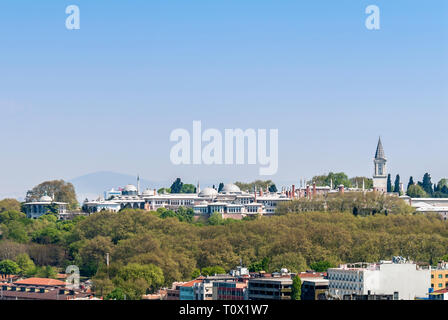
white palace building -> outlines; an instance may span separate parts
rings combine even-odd
[[[286,192],[280,192],[272,193],[262,190],[251,193],[241,191],[239,187],[234,184],[226,184],[220,192],[215,189],[208,187],[201,190],[199,186],[196,189],[197,193],[163,193],[159,194],[156,190],[146,189],[141,194],[136,186],[132,185],[128,185],[123,188],[120,195],[115,195],[105,199],[99,199],[92,201],[85,201],[82,208],[89,213],[97,212],[103,210],[118,211],[122,209],[129,208],[149,210],[153,211],[162,208],[177,210],[179,207],[192,208],[197,215],[209,215],[215,212],[221,213],[224,218],[241,218],[245,216],[259,214],[265,215],[273,214],[278,203],[291,200],[291,195]],[[111,190],[112,193],[117,191]],[[107,196],[110,192],[106,192]]]
[[[104,210],[117,212],[122,209],[128,208],[148,210],[153,211],[162,208],[176,210],[180,207],[192,208],[196,215],[209,215],[215,212],[221,213],[224,218],[232,218],[239,219],[243,217],[257,214],[264,215],[273,215],[279,203],[300,198],[312,198],[330,193],[338,193],[363,191],[373,191],[359,188],[346,189],[343,185],[335,186],[318,186],[314,183],[311,185],[306,183],[306,179],[301,180],[299,189],[294,185],[279,192],[269,192],[267,186],[265,190],[243,191],[234,184],[226,184],[220,192],[213,188],[208,187],[201,190],[199,184],[196,189],[196,193],[159,193],[154,189],[147,189],[140,193],[139,180],[137,176],[137,187],[131,184],[127,185],[121,190],[112,189],[104,193],[104,197],[96,200],[86,200],[83,204],[83,210],[88,213],[98,212]],[[374,160],[374,190],[380,192],[386,192],[386,182],[387,178],[386,161],[381,141],[379,139]]]
[[[331,182],[329,186],[318,186],[314,183],[308,184],[306,179],[301,179],[298,189],[294,185],[279,192],[269,192],[267,186],[264,190],[242,191],[236,184],[226,184],[219,193],[215,188],[208,187],[201,190],[198,182],[196,193],[159,193],[154,189],[147,189],[140,193],[139,177],[137,177],[137,186],[130,184],[119,190],[112,189],[104,193],[104,197],[100,197],[95,200],[85,200],[82,206],[84,214],[89,214],[105,210],[116,212],[127,208],[153,211],[162,208],[176,210],[181,207],[194,209],[195,215],[209,215],[215,212],[221,213],[223,218],[229,218],[240,219],[247,216],[256,215],[273,215],[280,203],[300,198],[306,198],[310,199],[331,193],[360,192],[374,191],[383,193],[387,192],[387,162],[381,140],[379,138],[374,159],[373,189],[368,190],[364,188],[364,181],[361,188],[346,188],[342,185],[336,186]],[[57,208],[60,218],[69,217],[71,213],[67,212],[67,203],[55,202],[54,199],[45,195],[38,200],[24,204],[27,217],[36,218]],[[448,217],[448,199],[412,199],[406,196],[401,197],[420,212],[437,212],[443,216],[446,221]]]

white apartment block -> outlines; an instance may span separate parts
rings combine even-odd
[[[412,300],[416,297],[424,297],[428,294],[428,290],[431,286],[431,273],[430,269],[419,268],[415,263],[394,263],[390,261],[381,261],[380,263],[370,264],[365,264],[361,267],[351,267],[348,265],[343,265],[338,268],[332,268],[328,269],[329,293],[342,299],[344,295],[357,294],[361,295],[374,294],[390,294],[394,295],[394,299],[403,300]]]

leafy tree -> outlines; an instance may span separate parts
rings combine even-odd
[[[218,190],[218,192],[221,192],[224,186],[224,183],[220,182],[222,183],[219,183]]]
[[[200,269],[196,268],[195,268],[191,275],[191,278],[195,279],[201,275],[201,273]]]
[[[392,175],[388,174],[387,179],[387,191],[388,193],[393,191],[392,188],[391,176]]]
[[[6,235],[7,238],[15,241],[21,243],[25,243],[29,241],[29,237],[26,230],[25,226],[21,222],[13,220],[14,221],[10,221],[5,225],[6,233],[5,231]]]
[[[213,212],[208,219],[208,224],[211,225],[219,225],[224,223],[224,219],[222,218],[222,214],[218,212]]]
[[[56,278],[57,276],[57,272],[55,268],[51,266],[47,265],[47,266],[40,267],[36,267],[34,271],[31,272],[37,277],[46,278]]]
[[[53,180],[51,181],[46,181],[36,186],[32,189],[27,192],[26,199],[27,202],[37,200],[42,196],[46,194],[50,196],[54,195],[55,201],[60,202],[67,202],[70,209],[76,209],[79,205],[76,196],[75,190],[73,184],[66,182],[63,180]]]
[[[401,193],[400,188],[400,178],[399,174],[397,174],[395,179],[394,186],[394,192],[399,193]]]
[[[291,290],[291,300],[301,300],[301,289],[302,283],[300,278],[297,274],[293,279],[293,281]]]
[[[412,185],[408,188],[407,195],[410,196],[412,198],[424,198],[428,196],[428,195],[420,185]]]
[[[0,274],[15,275],[19,274],[21,270],[17,263],[11,260],[8,259],[0,261]]]
[[[332,268],[336,266],[334,265],[328,261],[322,260],[321,260],[310,264],[310,268],[315,271],[318,272],[325,272],[330,268]]]
[[[19,221],[23,222],[25,220],[26,216],[25,214],[19,211],[13,210],[5,210],[0,213],[0,223],[8,223],[12,221]]]
[[[182,193],[195,193],[196,191],[196,187],[192,184],[183,184],[180,191]]]
[[[183,183],[180,178],[177,178],[173,183],[170,188],[171,189],[171,193],[181,193],[182,188],[183,184]]]
[[[350,182],[352,186],[358,186],[358,188],[362,188],[363,183],[366,190],[371,189],[373,189],[373,180],[372,178],[364,177],[360,176],[362,177],[356,177],[350,178]]]
[[[335,173],[331,172],[327,175],[314,176],[311,181],[307,183],[314,182],[318,186],[330,186],[332,181],[334,187],[342,184],[346,187],[352,187],[352,184],[350,180],[347,175],[343,172]]]
[[[444,185],[441,190],[442,194],[447,195],[448,195],[448,186]]]
[[[269,259],[268,257],[264,257],[262,260],[252,263],[249,267],[249,271],[252,272],[256,272],[269,270]]]
[[[19,272],[23,275],[28,275],[28,276],[32,274],[35,268],[35,264],[34,264],[33,260],[31,260],[28,254],[24,253],[17,255],[17,257],[15,259],[16,262],[21,271]]]
[[[106,295],[105,299],[108,300],[124,300],[125,298],[125,292],[120,288],[115,288],[112,292]]]
[[[303,257],[301,253],[291,252],[283,252],[285,253],[278,254],[273,256],[270,262],[269,269],[270,272],[278,271],[282,268],[287,268],[291,272],[300,272],[305,271],[307,266],[305,258]]]
[[[201,269],[201,274],[205,276],[209,276],[217,274],[226,274],[226,273],[225,269],[219,266],[212,266],[210,267],[206,267]]]
[[[169,188],[161,188],[157,190],[157,193],[160,194],[166,194],[171,193],[171,189]]]
[[[264,190],[269,186],[273,185],[274,184],[273,181],[269,180],[258,180],[251,182],[247,183],[241,182],[235,182],[234,184],[236,185],[243,191],[253,192],[255,188],[258,190],[262,189]]]
[[[42,229],[38,230],[36,230],[33,234],[33,241],[37,243],[46,244],[57,243],[61,241],[62,237],[62,232],[59,230],[54,226],[49,226]]]
[[[129,286],[130,283],[137,283],[140,279],[140,284],[144,284],[144,291],[149,290],[152,292],[160,287],[164,282],[164,278],[162,270],[158,267],[152,264],[142,265],[135,263],[129,263],[129,264],[119,269],[118,274],[116,280],[118,286],[126,290],[126,286],[134,290],[139,291],[133,286]]]
[[[14,199],[7,198],[0,201],[0,213],[6,211],[17,211],[15,212],[21,211],[21,206],[20,202],[15,199]]]
[[[437,184],[437,191],[444,193],[442,194],[447,194],[448,192],[444,192],[443,190],[448,191],[448,179],[446,178],[442,178]]]
[[[277,188],[275,184],[271,184],[273,185],[270,185],[269,190],[269,192],[275,193],[278,192]]]

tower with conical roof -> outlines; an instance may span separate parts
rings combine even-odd
[[[379,138],[375,155],[374,162],[373,186],[374,191],[383,192],[387,192],[387,169],[386,164],[387,162],[381,140],[381,138]]]

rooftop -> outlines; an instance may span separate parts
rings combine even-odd
[[[64,286],[67,284],[63,281],[58,280],[54,279],[46,278],[42,278],[32,277],[34,278],[29,278],[13,282],[15,283],[13,284],[20,285],[24,285],[43,286]]]

